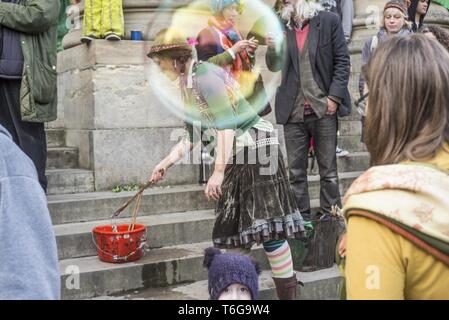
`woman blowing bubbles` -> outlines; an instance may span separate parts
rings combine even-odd
[[[207,198],[217,201],[215,211],[217,216],[212,235],[214,246],[219,248],[248,250],[253,245],[262,243],[270,263],[279,299],[295,299],[297,280],[294,272],[291,253],[286,238],[302,238],[304,234],[303,220],[298,210],[287,178],[283,160],[278,148],[279,144],[272,125],[257,115],[238,89],[238,85],[231,75],[218,66],[208,63],[197,63],[192,58],[192,48],[183,36],[173,29],[165,29],[158,33],[148,55],[168,78],[172,80],[180,79],[180,88],[187,110],[195,120],[201,121],[201,132],[209,128],[216,147],[215,151],[216,157],[214,171],[207,184],[205,194]],[[154,168],[151,178],[154,182],[162,180],[171,166],[193,149],[195,140],[194,129],[192,123],[186,123],[188,135],[176,145],[169,155]]]

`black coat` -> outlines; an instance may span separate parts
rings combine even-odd
[[[350,58],[341,23],[339,17],[333,13],[322,11],[310,21],[310,30],[308,35],[309,45],[309,54],[313,72],[314,79],[321,90],[327,95],[339,98],[342,102],[338,108],[338,115],[341,117],[349,115],[351,111],[351,99],[348,88],[350,72]],[[294,107],[300,86],[299,69],[299,54],[296,39],[296,35],[295,30],[286,30],[286,39],[280,54],[276,54],[274,49],[267,50],[266,60],[269,70],[276,72],[282,69],[282,81],[276,93],[276,105],[275,110],[277,124],[286,124]]]

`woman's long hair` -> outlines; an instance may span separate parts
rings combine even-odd
[[[379,45],[369,63],[362,69],[369,91],[365,131],[366,135],[365,141],[371,156],[372,165],[394,164],[405,160],[419,161],[434,157],[444,144],[449,142],[449,53],[437,42],[421,34],[417,34],[407,37],[392,37]]]

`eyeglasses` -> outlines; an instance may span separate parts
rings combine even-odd
[[[367,92],[357,100],[354,103],[356,108],[361,115],[364,116],[366,115],[366,100],[369,94],[368,92]]]

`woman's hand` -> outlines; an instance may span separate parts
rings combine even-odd
[[[340,256],[340,257],[344,258],[346,255],[347,239],[347,235],[346,233],[342,235],[341,236],[340,241],[338,247],[338,252]]]
[[[224,177],[224,172],[220,171],[214,170],[214,172],[210,178],[209,179],[205,190],[205,194],[208,200],[210,201],[211,199],[215,200],[219,199],[222,193],[221,187]]]
[[[152,175],[151,173],[150,181],[153,181],[153,183],[156,183],[164,179],[165,179],[166,174],[168,169],[166,166],[161,163],[159,163],[153,170]]]
[[[232,46],[232,51],[236,54],[241,52],[246,49],[250,46],[250,42],[247,40],[241,40],[234,44],[233,48]]]
[[[259,41],[255,39],[254,38],[253,36],[252,38],[248,40],[249,42],[249,46],[247,50],[249,52],[252,54],[254,54],[257,49],[259,45]]]
[[[271,48],[275,48],[276,46],[277,41],[276,37],[274,33],[268,33],[265,39],[265,41],[268,47]]]

